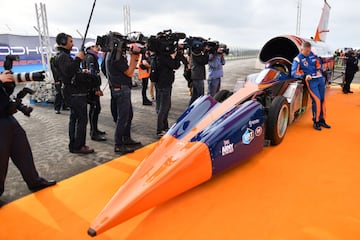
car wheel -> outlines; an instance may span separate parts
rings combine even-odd
[[[266,136],[268,140],[270,140],[271,144],[273,145],[277,145],[281,143],[286,133],[289,121],[289,105],[286,98],[282,96],[277,96],[272,102],[269,111],[266,128]]]
[[[219,92],[215,94],[214,98],[217,102],[221,102],[220,103],[224,101],[234,93],[227,90],[220,90]]]

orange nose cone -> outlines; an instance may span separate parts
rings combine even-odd
[[[166,134],[160,141],[153,151],[137,168],[132,175],[113,197],[94,221],[87,232],[91,236],[95,236],[131,218],[140,213],[172,198],[210,179],[212,175],[212,164],[209,150],[206,144],[199,142],[184,142]]]

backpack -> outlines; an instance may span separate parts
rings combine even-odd
[[[57,67],[56,64],[56,59],[57,55],[50,57],[50,68],[55,82],[57,82],[61,81],[60,78],[59,72]]]
[[[151,82],[158,82],[159,78],[159,59],[157,55],[153,55],[152,54],[150,63],[151,67],[150,78]]]

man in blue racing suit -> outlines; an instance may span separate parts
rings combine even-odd
[[[325,95],[325,81],[321,71],[321,64],[317,56],[312,53],[311,48],[311,44],[308,42],[304,42],[302,45],[301,51],[295,58],[292,65],[292,77],[295,78],[304,79],[308,89],[310,96],[312,100],[312,109],[314,125],[313,124],[314,129],[321,131],[322,127],[327,128],[331,128],[325,121],[326,114]]]

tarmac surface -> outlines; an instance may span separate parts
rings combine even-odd
[[[95,153],[88,155],[71,154],[68,150],[68,131],[69,111],[63,111],[58,115],[55,114],[52,104],[40,104],[30,105],[35,109],[29,118],[20,113],[16,113],[16,117],[27,133],[32,148],[35,164],[40,175],[45,178],[60,181],[104,163],[118,157],[119,154],[114,153],[114,136],[115,126],[110,111],[110,98],[109,89],[106,83],[106,79],[103,78],[103,86],[105,96],[101,98],[102,110],[99,120],[99,129],[106,132],[107,141],[103,142],[96,142],[91,140],[89,134],[89,124],[87,134],[87,145],[95,149]],[[134,112],[134,117],[132,123],[132,137],[136,140],[141,141],[143,146],[149,144],[158,140],[156,133],[156,122],[157,118],[155,110],[155,103],[151,106],[142,106],[141,87],[142,86],[132,89],[132,100]],[[228,61],[224,67],[224,76],[221,88],[232,90],[238,81],[243,81],[248,74],[259,72],[260,70],[255,68],[256,59],[245,59],[241,60],[234,60]],[[182,75],[182,68],[176,72],[176,79],[173,86],[172,105],[169,116],[169,122],[171,126],[187,107],[190,99],[187,83]],[[5,192],[0,198],[0,202],[7,203],[31,193],[28,189],[19,172],[10,160],[8,173],[5,185]],[[358,75],[353,82],[360,83],[360,78]],[[151,98],[149,92],[147,97]],[[205,90],[207,85],[205,82]]]

